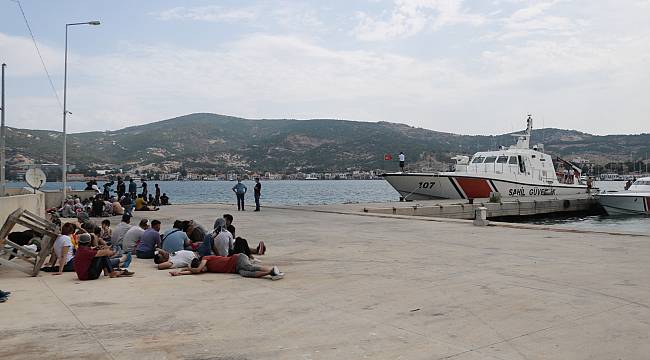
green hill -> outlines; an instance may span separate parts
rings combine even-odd
[[[114,131],[68,134],[68,163],[87,168],[108,168],[170,170],[181,168],[209,173],[233,171],[300,171],[307,172],[338,171],[350,169],[366,170],[388,168],[383,156],[388,153],[406,152],[409,163],[434,164],[440,165],[456,154],[471,154],[478,150],[493,149],[501,145],[511,145],[515,140],[508,134],[489,136],[473,136],[445,133],[388,122],[366,122],[324,119],[300,120],[276,119],[251,120],[214,114],[198,113]],[[579,156],[598,162],[616,161],[634,156],[645,159],[645,153],[650,153],[650,134],[597,136],[570,130],[542,129],[533,131],[532,143],[544,143],[547,152],[564,157]],[[9,128],[7,141],[9,156],[15,159],[30,159],[37,163],[61,161],[62,136],[60,132]]]

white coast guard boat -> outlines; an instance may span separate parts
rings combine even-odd
[[[628,190],[620,192],[615,192],[598,194],[597,199],[609,215],[628,215],[641,214],[650,215],[650,177],[645,177],[637,180],[632,184]]]
[[[453,158],[456,162],[455,172],[418,173],[396,172],[381,175],[407,200],[442,199],[464,199],[489,198],[492,193],[500,193],[502,198],[548,197],[553,198],[587,193],[587,185],[579,183],[580,169],[572,165],[575,183],[562,183],[558,180],[551,156],[543,152],[543,145],[529,146],[532,129],[532,118],[529,114],[527,121],[527,131],[523,134],[513,134],[517,139],[517,144],[494,151],[477,152],[471,158],[467,156],[457,156]]]

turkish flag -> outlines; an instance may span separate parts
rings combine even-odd
[[[393,159],[392,155],[389,153],[387,153],[386,155],[385,153],[384,160],[389,161]]]

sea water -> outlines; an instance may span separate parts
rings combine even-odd
[[[307,180],[280,180],[276,181],[262,181],[261,205],[313,205],[350,203],[391,202],[398,201],[399,195],[385,180]],[[232,188],[236,182],[224,181],[152,181],[147,181],[149,193],[154,193],[154,184],[158,182],[162,193],[169,195],[171,204],[208,203],[232,203],[236,201]],[[520,222],[549,225],[556,227],[646,234],[650,234],[650,216],[618,216],[596,215],[594,216],[575,216],[567,217],[557,216],[538,218],[522,218]],[[622,191],[626,182],[609,181],[607,182],[595,182],[594,186],[606,191]],[[254,205],[252,193],[254,181],[243,181],[249,191],[246,200],[249,205]],[[84,189],[87,185],[82,182],[69,182],[68,186],[76,190]],[[44,189],[61,189],[61,183],[46,183]],[[24,183],[12,182],[7,185],[13,187],[28,186]],[[99,182],[99,188],[103,191],[103,182]]]

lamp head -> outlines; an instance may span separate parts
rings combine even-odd
[[[90,25],[100,25],[100,21],[91,21],[87,23]]]

